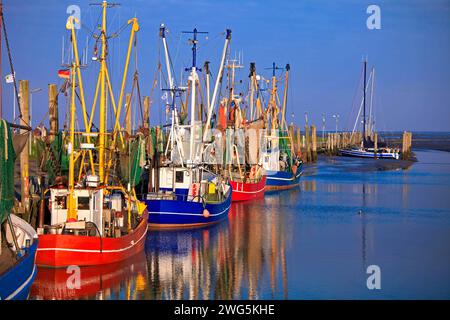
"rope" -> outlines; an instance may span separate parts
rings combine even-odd
[[[4,31],[5,41],[7,49],[8,56],[9,62],[10,67],[13,79],[14,89],[15,87],[15,93],[18,105],[19,113],[19,118],[31,129],[30,125],[23,118],[22,120],[21,100],[20,102],[17,86],[13,64],[10,47],[5,23],[5,19],[3,11],[0,13],[2,17],[2,26]]]

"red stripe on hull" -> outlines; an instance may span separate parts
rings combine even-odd
[[[39,266],[56,267],[66,267],[71,265],[84,266],[108,264],[124,260],[143,250],[145,245],[145,237],[147,230],[148,214],[146,210],[141,221],[135,230],[125,236],[118,238],[105,238],[84,236],[64,235],[39,235],[39,245],[37,250],[36,263]]]
[[[264,196],[265,189],[267,188],[266,183],[266,176],[263,176],[258,182],[254,183],[245,183],[230,181],[230,184],[232,188],[232,202],[241,201],[246,201],[260,198]]]

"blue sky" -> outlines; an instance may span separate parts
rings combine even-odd
[[[376,67],[375,101],[377,128],[381,130],[427,130],[450,131],[450,63],[450,1],[430,0],[365,1],[361,0],[240,1],[172,0],[132,0],[121,1],[122,5],[109,11],[109,29],[117,31],[129,17],[137,16],[141,29],[138,35],[138,65],[142,94],[149,95],[161,47],[158,38],[159,24],[163,22],[169,29],[168,39],[178,78],[182,68],[190,66],[191,52],[187,42],[189,37],[179,32],[196,28],[210,32],[208,38],[200,37],[199,61],[211,60],[213,73],[217,73],[217,64],[223,44],[223,32],[227,27],[233,30],[232,52],[244,51],[244,67],[237,77],[247,80],[249,62],[255,61],[258,73],[270,78],[270,71],[265,69],[274,61],[281,66],[291,63],[291,80],[287,114],[295,113],[294,122],[304,126],[304,112],[308,112],[309,121],[321,127],[322,112],[327,115],[327,129],[334,129],[332,114],[339,113],[341,117],[339,129],[353,127],[355,113],[351,110],[360,77],[362,57],[368,55],[369,65]],[[89,30],[93,29],[99,13],[99,8],[88,6],[91,1],[31,0],[4,0],[4,10],[17,78],[30,80],[30,88],[44,88],[42,92],[33,95],[33,125],[37,124],[47,111],[47,83],[62,83],[57,77],[57,71],[60,67],[62,37],[67,34],[65,29],[66,9],[71,4],[80,5],[83,28],[78,33],[79,44],[83,48]],[[127,28],[110,46],[112,62],[110,70],[117,93],[129,32]],[[381,8],[381,30],[370,30],[366,27],[367,7],[373,3]],[[158,124],[162,116],[161,92],[157,92],[153,97],[151,124]],[[12,86],[4,83],[4,114],[7,119],[12,119]],[[84,73],[85,86],[93,88],[98,65],[90,62]],[[3,76],[9,72],[7,57],[3,49],[2,65]],[[65,102],[60,98],[60,117],[63,121]],[[87,89],[88,105],[92,98],[92,89]],[[89,50],[91,55],[93,42],[91,39]]]

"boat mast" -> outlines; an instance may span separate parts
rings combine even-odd
[[[249,103],[250,111],[250,121],[253,121],[254,117],[253,118],[254,100],[254,89],[255,91],[254,84],[254,76],[256,72],[255,69],[255,65],[254,63],[250,63],[250,72],[249,76],[250,80],[250,99]]]
[[[231,30],[227,28],[226,33],[226,38],[222,54],[221,61],[219,68],[219,72],[218,72],[211,102],[209,106],[208,115],[206,123],[203,134],[202,142],[204,143],[206,140],[207,134],[209,130],[210,123],[212,114],[218,95],[219,86],[222,80],[224,64],[225,62],[226,55],[230,41],[231,41]]]
[[[190,155],[189,160],[192,165],[193,163],[194,159],[194,141],[195,121],[196,89],[196,85],[198,81],[198,77],[197,70],[201,71],[201,69],[197,68],[196,62],[197,50],[197,42],[198,44],[197,35],[200,34],[206,34],[209,32],[200,32],[195,27],[193,31],[184,31],[181,33],[186,33],[193,34],[193,39],[191,39],[192,45],[192,66],[190,69],[191,71],[189,78],[191,82],[191,111],[190,109],[191,117],[191,122],[190,129],[191,127],[190,138]],[[189,68],[185,68],[188,72]]]
[[[269,103],[269,117],[271,111],[272,119],[271,123],[272,123],[271,129],[276,129],[277,125],[276,121],[278,120],[276,112],[277,113],[276,109],[277,109],[276,101],[277,89],[276,70],[282,70],[282,68],[277,67],[275,62],[273,62],[273,66],[270,68],[265,68],[268,69],[272,69],[272,84],[271,95]],[[269,122],[269,118],[267,121]]]
[[[101,76],[100,91],[99,121],[99,181],[102,185],[104,181],[105,150],[105,127],[106,105],[105,107],[106,99],[105,81],[106,59],[106,14],[107,4],[106,0],[102,1],[102,17],[101,38],[102,48],[101,57],[100,78]]]
[[[366,81],[367,81],[366,77],[367,59],[364,59],[364,77],[363,96],[363,147],[364,147],[366,139]]]
[[[290,65],[288,64],[286,64],[285,83],[284,91],[283,96],[282,115],[281,129],[283,130],[284,127],[287,126],[285,118],[285,115],[287,103],[287,95],[288,89],[289,77]]]
[[[172,99],[174,99],[174,93],[172,90],[174,87],[174,82],[172,73],[171,68],[169,52],[168,48],[165,34],[166,28],[164,24],[160,24],[160,36],[162,40],[164,49],[165,60],[166,64],[166,69],[168,77],[169,85],[169,90],[171,94]]]
[[[76,63],[73,62],[71,68],[71,94],[70,117],[70,123],[69,134],[70,140],[68,145],[69,161],[69,171],[68,190],[67,203],[68,201],[67,221],[69,222],[77,220],[77,210],[75,205],[74,188],[75,181],[74,180],[74,173],[75,169],[74,165],[75,151],[75,96],[75,80],[76,82],[75,73]]]
[[[370,98],[369,117],[369,134],[370,136],[373,132],[374,128],[373,109],[373,95],[374,89],[375,73],[375,69],[373,66],[371,74],[371,89]],[[370,74],[369,77],[370,79]]]

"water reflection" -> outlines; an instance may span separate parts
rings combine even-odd
[[[256,299],[261,298],[270,286],[270,298],[288,298],[287,281],[287,267],[285,250],[286,244],[283,217],[278,211],[280,204],[277,196],[273,195],[259,201],[248,203],[233,203],[230,213],[229,220],[217,225],[202,229],[178,231],[152,231],[147,238],[146,248],[149,271],[149,286],[152,299],[237,299],[241,298]]]
[[[104,266],[82,267],[79,274],[80,278],[79,287],[77,287],[73,271],[68,272],[66,268],[39,268],[36,279],[31,289],[30,296],[31,299],[59,300],[80,299],[93,299],[102,300],[111,299],[132,300],[141,298],[138,294],[146,287],[147,267],[145,253],[141,252],[126,261],[117,263],[109,264]]]

